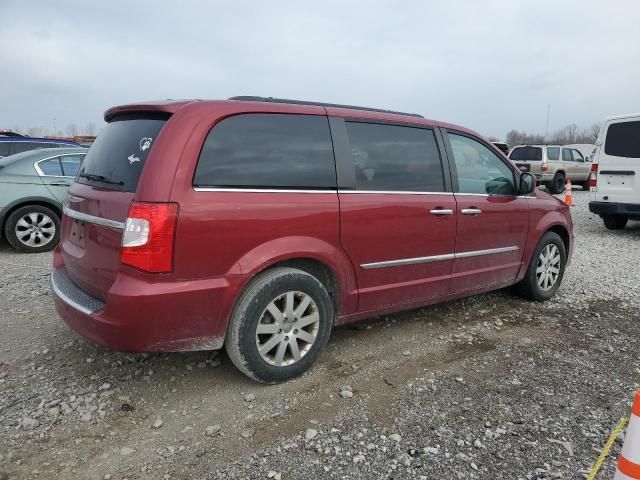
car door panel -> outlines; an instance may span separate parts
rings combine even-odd
[[[480,139],[468,134],[451,130],[446,132],[447,152],[450,158],[457,208],[456,242],[450,293],[457,294],[507,284],[514,281],[520,269],[528,231],[529,217],[529,199],[515,195],[516,175],[513,167],[502,160]]]
[[[452,194],[431,195],[409,194],[359,193],[340,192],[341,214],[341,240],[356,269],[359,292],[359,310],[363,311],[443,296],[447,294],[453,262],[453,251],[456,233],[455,200]]]
[[[350,120],[346,121],[333,119],[331,123],[340,185],[341,243],[350,258],[356,272],[359,294],[358,311],[369,311],[391,306],[418,302],[445,296],[448,291],[452,267],[456,231],[455,198],[450,190],[450,181],[442,162],[443,142],[433,129]]]
[[[519,272],[528,229],[528,199],[515,196],[490,196],[462,195],[456,194],[458,213],[457,238],[455,251],[456,257],[453,268],[452,283],[454,293],[473,290],[480,285],[484,287],[513,281]],[[464,214],[468,210],[478,211],[478,214]]]

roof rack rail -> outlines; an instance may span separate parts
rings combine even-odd
[[[265,102],[290,104],[318,106],[340,108],[359,110],[377,112],[394,114],[410,116],[420,118],[424,118],[423,115],[390,110],[366,107],[319,102],[276,98],[272,97],[250,96],[233,96],[227,100],[244,101]]]

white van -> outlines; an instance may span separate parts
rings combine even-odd
[[[609,229],[621,229],[625,227],[629,219],[640,220],[640,113],[614,116],[606,118],[600,129],[595,150],[590,181],[590,199],[589,208],[591,212],[599,215],[604,221],[605,227]]]

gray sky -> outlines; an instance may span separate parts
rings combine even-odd
[[[640,111],[640,42],[638,35],[640,4],[637,0],[584,1],[515,1],[511,0],[427,1],[328,0],[302,1],[150,1],[0,0],[0,75],[2,86],[0,128],[53,127],[53,117],[60,131],[73,121],[81,128],[90,120],[101,127],[103,111],[110,106],[142,100],[173,98],[224,98],[234,95],[260,95],[354,104],[423,113],[426,117],[455,123],[502,138],[511,127],[544,134],[547,104],[551,104],[550,132],[572,122],[584,128],[611,114]]]

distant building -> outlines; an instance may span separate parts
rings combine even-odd
[[[44,136],[44,131],[42,127],[33,127],[28,129],[28,136],[32,137],[43,138]]]

